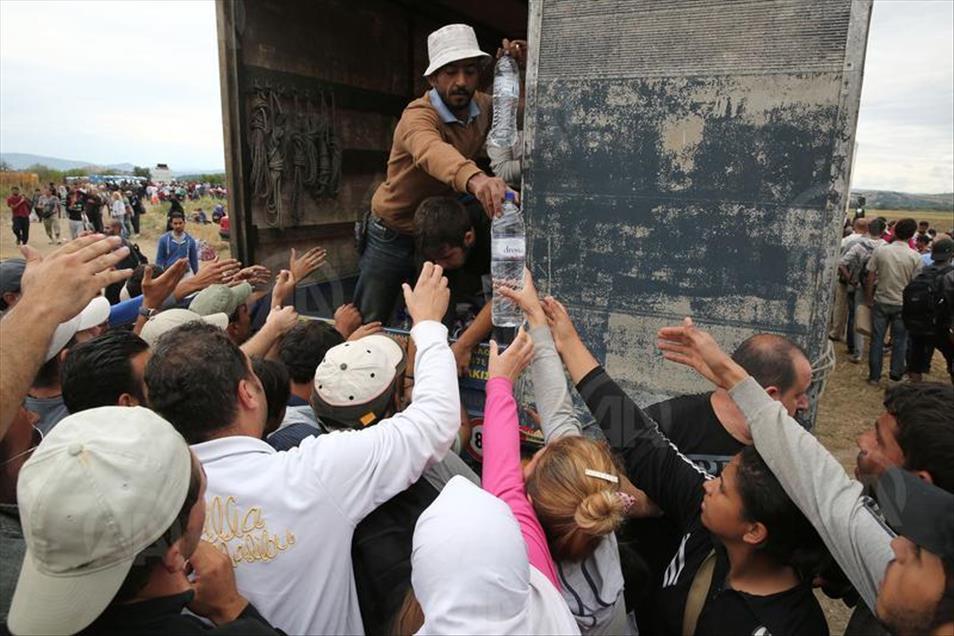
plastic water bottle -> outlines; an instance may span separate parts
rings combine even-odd
[[[517,112],[520,93],[520,77],[517,62],[509,54],[505,54],[496,62],[494,76],[492,125],[487,139],[487,143],[500,148],[510,148],[517,142]]]
[[[495,290],[501,284],[520,290],[523,285],[523,274],[526,250],[525,227],[519,207],[515,204],[515,196],[513,192],[506,192],[502,214],[493,220],[491,231],[491,250],[492,254],[491,272]],[[492,324],[498,327],[518,327],[523,321],[522,311],[516,304],[495,291],[493,295],[492,314]]]

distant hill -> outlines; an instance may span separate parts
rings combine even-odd
[[[134,165],[129,163],[110,164],[105,166],[89,161],[72,160],[24,153],[0,153],[0,160],[4,161],[16,170],[23,170],[32,165],[39,164],[55,170],[65,170],[87,168],[103,168],[123,172],[132,172]]]
[[[64,170],[88,168],[103,169],[114,171],[118,173],[132,173],[134,165],[130,163],[122,163],[102,165],[93,162],[67,159],[23,153],[0,153],[0,160],[4,161],[15,170],[23,170],[34,164],[40,164],[55,170]],[[183,170],[172,170],[174,176],[201,174],[224,174],[224,168],[210,169],[202,169],[191,168]]]
[[[954,193],[928,194],[916,194],[890,191],[868,190],[855,190],[851,192],[852,207],[856,206],[857,196],[866,196],[866,209],[905,210],[921,210],[954,211]]]

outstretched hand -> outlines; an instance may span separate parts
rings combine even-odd
[[[305,252],[302,256],[299,257],[295,248],[291,249],[288,268],[296,282],[303,280],[321,266],[325,262],[327,254],[327,249],[320,247],[314,247]]]
[[[691,318],[685,317],[681,326],[664,327],[658,331],[658,345],[665,359],[690,367],[717,386],[724,389],[729,389],[749,375],[723,351],[709,333],[696,328]]]
[[[115,265],[127,257],[130,248],[121,245],[121,238],[95,234],[72,240],[45,257],[32,247],[26,246],[21,247],[21,252],[26,260],[26,267],[22,277],[21,286],[23,297],[21,301],[27,305],[35,304],[44,308],[44,313],[59,322],[67,321],[78,315],[103,288],[132,276],[132,269],[114,270]]]
[[[141,287],[143,298],[143,306],[152,309],[157,309],[162,306],[167,297],[172,294],[188,268],[190,263],[183,257],[175,262],[165,270],[157,278],[153,278],[154,266],[150,265],[145,266]]]
[[[549,296],[540,301],[553,337],[555,345],[558,351],[562,352],[565,346],[569,343],[580,339],[578,334],[568,312],[563,304],[551,296]]]
[[[523,281],[523,286],[521,290],[517,290],[504,284],[495,285],[494,291],[502,296],[515,303],[526,315],[531,327],[546,324],[547,320],[529,269],[524,268]]]
[[[287,298],[293,294],[297,281],[293,273],[289,270],[281,270],[276,277],[274,286],[272,292],[272,303],[276,306],[280,306],[284,305]]]
[[[508,378],[511,382],[515,382],[533,359],[533,341],[524,329],[520,328],[517,336],[506,350],[500,355],[497,342],[491,339],[488,369],[488,375],[489,379],[500,377]]]
[[[448,307],[450,296],[447,279],[443,276],[443,268],[428,261],[424,263],[420,276],[413,290],[406,282],[402,286],[407,309],[415,324],[428,320],[441,321],[446,313]]]
[[[242,269],[227,279],[224,283],[231,286],[235,286],[245,281],[249,282],[252,286],[266,284],[271,281],[272,274],[270,270],[264,266],[260,265],[253,265]]]

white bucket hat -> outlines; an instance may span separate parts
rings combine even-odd
[[[459,60],[482,57],[491,57],[490,55],[480,50],[475,33],[472,27],[464,24],[452,24],[443,27],[429,34],[427,42],[428,46],[429,65],[423,75],[427,77],[445,65]]]
[[[192,461],[187,443],[168,422],[150,410],[140,407],[99,407],[67,416],[47,435],[22,468],[18,478],[17,493],[26,551],[7,620],[10,631],[17,634],[70,634],[83,630],[109,606],[139,554],[169,529],[184,504],[190,482]]]

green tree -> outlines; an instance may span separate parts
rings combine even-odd
[[[0,171],[10,171],[13,169],[12,168],[9,163],[4,160],[0,160]]]
[[[151,178],[151,173],[148,167],[134,166],[133,171],[133,175],[138,177]]]

